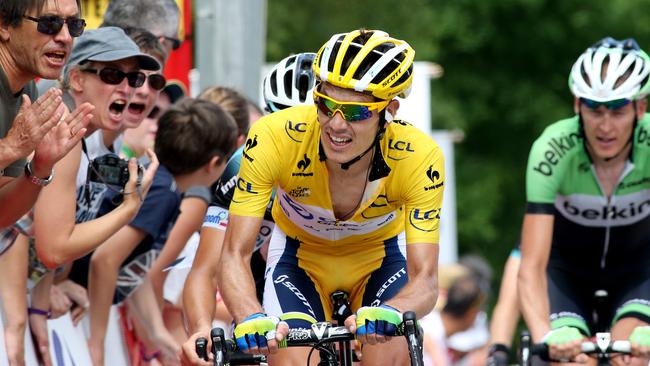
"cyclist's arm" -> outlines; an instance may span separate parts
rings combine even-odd
[[[539,343],[542,338],[550,329],[549,315],[550,309],[547,288],[546,270],[551,246],[554,217],[549,214],[533,214],[529,213],[524,216],[522,232],[521,255],[521,263],[518,275],[518,287],[521,309],[534,341]]]
[[[240,322],[245,318],[254,313],[263,312],[262,307],[257,300],[254,280],[250,267],[250,260],[262,221],[263,217],[240,216],[231,214],[226,232],[221,258],[218,268],[218,282],[224,301],[236,323]]]
[[[502,344],[510,347],[520,313],[519,309],[517,291],[517,279],[521,257],[510,255],[507,260],[504,269],[498,299],[493,312],[490,327],[490,342],[493,344]]]
[[[201,228],[200,242],[192,266],[184,286],[183,295],[183,301],[185,313],[190,334],[207,330],[208,333],[211,327],[213,314],[215,309],[217,286],[217,271],[225,232],[219,229],[208,227]]]
[[[424,243],[411,243],[406,246],[407,250],[407,271],[409,278],[408,282],[399,292],[395,297],[385,303],[401,311],[414,311],[420,317],[430,312],[435,305],[438,293],[437,278],[437,274],[439,247],[438,244]]]

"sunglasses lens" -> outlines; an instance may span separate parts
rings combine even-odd
[[[154,107],[151,111],[147,117],[147,118],[151,119],[155,119],[157,118],[159,113],[160,113],[160,109],[158,106],[154,106]]]
[[[148,82],[150,87],[155,90],[161,90],[165,87],[166,83],[166,80],[163,75],[159,74],[151,74],[149,75],[148,76]]]
[[[627,99],[620,99],[611,101],[605,103],[608,109],[613,110],[615,110],[621,108],[625,106],[631,102],[631,100]]]
[[[364,120],[370,118],[372,114],[369,107],[365,106],[350,104],[339,104],[327,99],[323,98],[318,98],[317,108],[329,117],[333,117],[333,116],[337,110],[341,112],[345,120],[349,122],[354,122]]]
[[[592,100],[585,98],[581,98],[581,102],[586,106],[591,109],[597,109],[601,106],[605,106],[608,110],[616,110],[625,106],[632,101],[629,99],[620,99],[604,102],[600,102]]]
[[[322,112],[329,117],[332,117],[336,110],[338,105],[324,98],[318,98],[317,104],[317,108]]]
[[[114,85],[120,84],[126,75],[126,74],[121,71],[117,69],[107,67],[99,71],[99,75],[102,81],[107,84]]]
[[[126,74],[127,80],[128,78],[128,83],[131,87],[136,88],[140,87],[145,84],[144,83],[146,79],[147,78],[145,74],[141,72],[131,72]]]
[[[69,32],[72,37],[79,37],[84,31],[86,24],[84,19],[78,18],[68,18],[67,21],[68,28]]]
[[[58,34],[63,27],[64,21],[61,17],[55,16],[45,16],[38,18],[37,24],[37,31],[38,31],[44,34],[53,35]]]
[[[352,122],[359,121],[367,119],[371,117],[372,113],[367,106],[355,105],[343,105],[341,108],[347,121]]]

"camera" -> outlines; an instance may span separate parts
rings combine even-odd
[[[128,161],[124,160],[113,154],[106,154],[92,160],[89,165],[88,172],[88,178],[90,181],[102,183],[109,185],[119,186],[123,188],[129,179]],[[142,172],[142,168],[138,165],[138,174],[140,179]]]

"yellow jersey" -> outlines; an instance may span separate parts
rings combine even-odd
[[[353,216],[345,220],[337,220],[332,207],[326,159],[320,143],[320,129],[315,106],[296,106],[266,116],[251,128],[244,148],[236,191],[230,206],[230,213],[235,215],[263,217],[273,189],[277,191],[271,212],[275,223],[286,235],[308,245],[315,250],[334,254],[345,246],[380,243],[405,231],[407,243],[439,243],[439,223],[444,184],[444,159],[440,147],[428,136],[409,123],[397,120],[388,124],[383,138],[379,142],[380,154],[374,154],[369,180],[360,204]]]

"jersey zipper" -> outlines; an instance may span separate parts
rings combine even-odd
[[[618,188],[620,184],[625,178],[634,168],[634,164],[626,160],[626,164],[623,172],[619,178],[616,184],[612,193],[611,197],[607,197],[598,177],[595,168],[593,164],[591,166],[591,170],[594,177],[598,185],[602,195],[607,200],[606,209],[607,215],[606,219],[605,236],[603,250],[601,257],[600,266],[603,270],[606,266],[606,257],[609,249],[610,239],[611,219],[614,211],[611,209],[616,200],[611,198],[613,197],[615,198]]]

